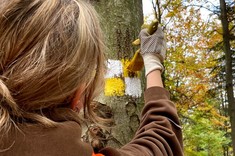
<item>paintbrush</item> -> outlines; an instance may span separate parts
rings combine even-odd
[[[128,70],[133,72],[138,71],[139,71],[143,68],[144,64],[143,58],[142,57],[140,53],[140,49],[138,49],[135,53],[128,66],[127,67]],[[149,26],[147,26],[147,31],[151,36],[158,28],[158,22],[157,20],[153,20]],[[133,43],[132,41],[132,45],[136,46],[139,45],[140,45],[140,39],[136,39]]]

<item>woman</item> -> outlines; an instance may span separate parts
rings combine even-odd
[[[105,69],[105,62],[103,38],[96,12],[90,4],[81,0],[0,0],[0,70],[1,74],[0,81],[0,93],[1,97],[0,110],[0,134],[1,138],[0,147],[0,156],[10,156],[14,155],[21,156],[91,156],[93,152],[92,147],[85,143],[81,142],[81,134],[80,119],[76,110],[84,106],[85,114],[93,120],[97,120],[93,114],[89,104],[99,93],[103,85]],[[147,88],[145,92],[145,100],[146,105],[143,110],[140,127],[132,141],[120,149],[114,149],[110,147],[104,148],[99,152],[107,156],[134,156],[141,155],[145,156],[154,155],[160,155],[179,156],[183,155],[181,131],[175,107],[169,99],[169,93],[163,87],[161,76],[161,72],[164,68],[161,64],[165,57],[165,43],[163,34],[161,29],[159,28],[156,34],[149,36],[144,29],[140,34],[142,55],[144,59],[146,72],[147,84]]]

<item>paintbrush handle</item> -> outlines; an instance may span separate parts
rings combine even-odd
[[[147,27],[147,31],[151,36],[158,28],[158,21],[157,20],[153,20],[149,26]]]

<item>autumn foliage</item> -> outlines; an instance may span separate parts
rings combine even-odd
[[[222,32],[222,27],[218,17],[216,14],[216,4],[207,3],[204,1],[183,1],[179,0],[173,1],[157,1],[154,4],[154,8],[158,18],[164,29],[168,43],[167,58],[165,62],[165,67],[166,69],[164,75],[165,85],[171,93],[173,101],[176,103],[182,123],[183,127],[184,143],[185,155],[190,156],[203,156],[210,155],[214,156],[231,155],[231,139],[229,134],[231,130],[227,113],[227,105],[225,99],[224,83],[218,80],[224,65],[221,60],[223,57],[223,51],[221,45],[223,39]],[[146,22],[151,21],[151,16],[146,18]],[[207,6],[207,10],[201,10]],[[211,10],[215,10],[215,12],[211,12]]]

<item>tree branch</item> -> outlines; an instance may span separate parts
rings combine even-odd
[[[235,24],[230,30],[229,32],[231,33],[235,28]]]
[[[190,4],[191,5],[186,5],[186,7],[196,7],[206,9],[206,10],[219,16],[220,15],[219,12],[220,11],[212,10],[202,5]]]
[[[152,0],[152,4],[154,12],[154,15],[157,20],[158,18],[158,16],[156,6],[154,3],[154,1]]]
[[[157,17],[156,17],[159,23],[161,23],[161,19],[162,13],[161,14],[160,4],[159,0],[156,0],[156,5],[154,5],[154,1],[152,0],[152,4],[154,7],[156,14],[157,12]]]
[[[233,41],[235,40],[235,36],[234,35],[230,35],[229,38],[232,42]]]

